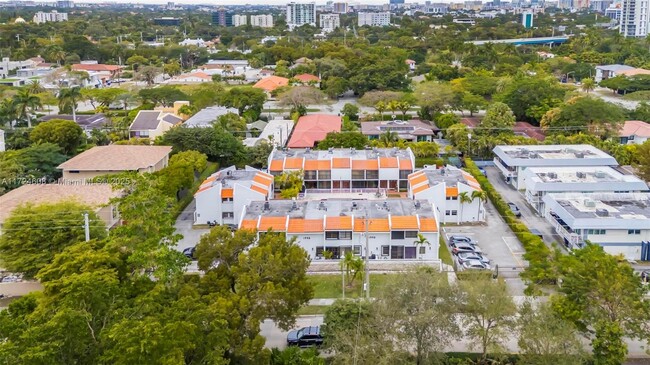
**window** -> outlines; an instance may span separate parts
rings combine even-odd
[[[417,238],[417,231],[405,231],[405,238]]]
[[[326,234],[326,239],[329,240],[351,240],[352,238],[352,232],[350,231],[327,231]]]
[[[451,215],[451,211],[450,210],[446,210],[445,213],[446,217],[447,216]]]
[[[381,255],[384,256],[389,256],[389,246],[385,245],[387,246],[381,246]]]
[[[447,196],[446,199],[448,201],[454,201],[458,200],[458,197],[456,196]]]
[[[75,173],[75,174],[80,172],[78,171],[80,170],[69,170],[68,173]]]
[[[352,179],[355,180],[364,180],[365,178],[365,171],[363,170],[353,170],[352,173]]]
[[[452,216],[456,216],[457,214],[457,210],[452,210],[451,213]]]
[[[602,235],[606,234],[606,230],[600,229],[589,229],[587,232],[588,235]]]
[[[426,254],[426,247],[422,246],[420,246],[419,249],[419,254],[422,255]]]
[[[232,212],[223,212],[222,214],[222,218],[234,218],[234,213]]]
[[[331,178],[331,171],[318,171],[318,174],[319,180],[330,180]]]
[[[352,232],[350,231],[340,231],[339,234],[339,239],[344,240],[348,240],[352,239]]]
[[[326,232],[326,239],[329,240],[338,240],[338,231],[330,231]]]
[[[353,247],[353,251],[354,255],[361,255],[361,247],[360,245],[356,245],[354,246]]]
[[[640,229],[631,229],[633,230],[628,230],[628,235],[640,235],[641,233]]]
[[[323,257],[324,248],[323,246],[320,246],[316,247],[316,257]]]
[[[317,172],[315,171],[305,171],[304,174],[304,179],[307,180],[317,180]]]
[[[222,203],[227,202],[232,202],[233,200],[233,198],[222,198]]]
[[[367,170],[366,173],[366,179],[370,180],[371,179],[378,179],[378,171],[374,170]]]
[[[391,231],[391,239],[403,239],[405,238],[404,231]]]
[[[400,170],[399,174],[399,178],[403,180],[407,179],[409,174],[413,173],[412,172],[411,170]]]

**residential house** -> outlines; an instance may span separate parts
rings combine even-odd
[[[431,141],[435,139],[440,130],[436,127],[417,119],[413,119],[407,121],[397,120],[373,122],[365,122],[361,123],[361,133],[368,137],[370,140],[379,139],[381,135],[389,132],[396,133],[399,138],[408,141]]]
[[[233,113],[239,115],[238,109],[234,108],[229,108],[221,106],[211,106],[201,110],[185,121],[184,125],[191,127],[211,127],[214,122],[218,120],[219,117],[229,113]]]
[[[602,246],[605,252],[615,255],[621,255],[629,260],[650,261],[650,194],[646,193],[566,193],[562,194],[547,194],[543,199],[545,206],[546,218],[564,240],[565,245],[570,249],[582,247],[586,241]]]
[[[110,119],[106,117],[102,112],[97,114],[86,115],[82,114],[76,115],[76,118],[73,118],[73,115],[68,114],[48,115],[39,118],[40,121],[47,121],[55,119],[60,119],[72,121],[76,120],[76,124],[80,126],[86,133],[88,135],[90,135],[90,132],[95,129],[104,129],[108,127],[111,123]]]
[[[625,121],[625,122],[619,133],[620,143],[623,144],[642,144],[650,138],[650,124],[642,121]]]
[[[338,193],[377,192],[381,189],[394,191],[407,189],[408,175],[413,172],[415,160],[413,153],[409,148],[401,150],[394,148],[377,148],[361,150],[349,149],[332,149],[320,151],[308,149],[302,151],[277,149],[272,152],[268,160],[269,172],[273,175],[278,175],[286,171],[303,171],[305,193]]]
[[[472,194],[476,191],[482,191],[480,185],[472,175],[456,167],[448,166],[438,169],[433,166],[413,173],[408,176],[408,197],[412,199],[427,200],[437,209],[441,223],[451,223],[478,222],[485,220],[485,203]]]
[[[541,215],[545,214],[544,196],[550,193],[567,193],[580,192],[584,193],[601,192],[617,193],[622,192],[643,192],[648,191],[648,185],[641,179],[617,167],[603,166],[574,166],[570,167],[554,166],[552,167],[530,167],[523,171],[525,178],[525,190],[524,195],[529,204]]]
[[[265,78],[264,78],[257,82],[253,87],[258,88],[264,90],[268,94],[281,87],[289,85],[289,79],[283,77],[275,76],[270,76]]]
[[[581,166],[617,166],[618,164],[614,157],[590,145],[526,145],[522,146],[496,146],[493,151],[495,155],[494,160],[495,165],[503,175],[507,183],[519,190],[525,189],[525,177],[523,171],[530,167],[545,167],[568,166],[574,167]]]
[[[167,81],[167,83],[176,83],[178,84],[195,83],[212,82],[212,76],[207,73],[200,71],[179,75],[174,77]]]
[[[63,181],[72,181],[88,179],[103,175],[112,174],[116,174],[129,171],[136,171],[142,173],[146,172],[150,173],[158,171],[167,166],[172,147],[170,146],[117,145],[110,145],[106,146],[97,146],[85,151],[63,163],[56,168],[63,170]]]
[[[98,216],[106,225],[109,229],[116,225],[119,221],[119,216],[115,205],[110,204],[110,200],[120,196],[121,192],[113,190],[111,184],[26,184],[8,192],[0,197],[0,235],[2,234],[3,224],[16,208],[26,204],[31,204],[35,205],[74,201],[91,207]],[[80,216],[80,224],[82,221]]]
[[[287,145],[290,148],[312,148],[316,146],[318,142],[326,138],[326,135],[331,132],[341,132],[342,122],[341,116],[321,114],[311,114],[300,117],[297,124],[294,128],[293,133]]]
[[[307,252],[312,260],[325,259],[325,251],[332,253],[332,259],[340,259],[348,251],[357,256],[367,256],[372,260],[380,259],[438,261],[439,227],[434,208],[426,200],[394,199],[382,200],[329,199],[325,200],[301,200],[293,201],[285,200],[255,201],[246,205],[239,221],[239,228],[251,230],[261,234],[269,230],[284,234],[288,241],[292,239]],[[425,239],[424,245],[418,242],[419,234]]]
[[[204,224],[215,221],[219,224],[238,225],[245,205],[253,201],[264,201],[273,197],[274,179],[272,175],[248,166],[243,170],[237,170],[235,165],[214,173],[203,182],[194,196],[196,203],[196,209],[194,215],[194,224]]]
[[[650,74],[650,70],[647,70],[630,66],[618,64],[614,64],[610,65],[602,65],[594,67],[596,68],[595,81],[600,82],[604,80],[618,76],[631,76],[643,74]]]
[[[305,85],[312,84],[318,86],[320,82],[320,78],[317,76],[310,74],[304,73],[292,77],[293,80],[295,80],[300,83]]]
[[[409,59],[408,58],[405,62],[409,67],[409,71],[414,72],[416,68],[417,64],[416,61]]]
[[[164,112],[159,110],[140,110],[129,128],[129,134],[130,138],[150,138],[152,141],[161,136],[167,131],[173,127],[182,124],[183,119],[173,114]]]
[[[70,68],[74,71],[82,71],[100,73],[105,76],[103,78],[104,81],[113,79],[117,78],[123,67],[118,65],[112,65],[100,64],[95,61],[83,61],[79,64],[73,64]]]
[[[268,122],[261,131],[258,137],[252,137],[244,139],[243,144],[249,147],[253,147],[264,141],[265,141],[279,147],[284,147],[294,127],[294,123],[292,120],[274,119]]]
[[[516,122],[513,128],[514,133],[517,135],[542,141],[545,139],[545,135],[542,129],[527,122]],[[480,119],[477,117],[466,117],[461,119],[461,123],[466,125],[470,130],[477,128],[480,124]]]
[[[188,46],[193,46],[201,48],[205,48],[207,47],[206,42],[202,39],[199,38],[195,39],[185,38],[184,40],[178,43],[181,46],[190,47]]]

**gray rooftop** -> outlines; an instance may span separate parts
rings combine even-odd
[[[386,148],[368,148],[361,150],[338,148],[328,150],[298,149],[294,150],[290,149],[277,149],[272,152],[272,160],[288,158],[305,158],[309,160],[324,160],[332,158],[348,158],[364,160],[365,159],[375,159],[379,157],[396,157],[404,159],[410,159],[410,149]]]
[[[601,183],[603,182],[640,183],[642,188],[647,190],[647,185],[640,179],[633,175],[623,174],[617,170],[609,166],[574,166],[572,167],[532,167],[527,169],[526,172],[531,175],[533,180],[539,181],[545,183]]]
[[[228,108],[221,106],[211,106],[213,107],[208,107],[201,110],[187,120],[184,124],[191,127],[207,127],[212,125],[219,117],[228,113],[233,113],[239,115],[238,109],[232,108]]]
[[[625,71],[635,69],[635,67],[625,65],[617,64],[612,64],[610,65],[604,65],[596,66],[596,69],[598,69],[610,71]]]
[[[427,177],[431,186],[444,182],[448,186],[456,186],[458,182],[466,184],[469,182],[461,170],[455,167],[451,166],[446,166],[446,167],[439,169],[430,168],[421,170],[419,171],[423,171]]]
[[[390,121],[368,122],[361,122],[361,132],[365,135],[380,135],[389,131],[397,133],[402,138],[411,138],[414,136],[419,136],[436,135],[438,128],[420,120],[412,119],[414,120],[404,121],[398,120]]]
[[[514,146],[496,146],[493,151],[497,157],[498,157],[510,166],[587,166],[592,165],[613,166],[618,164],[614,158],[608,154],[590,145],[536,145]]]
[[[393,216],[412,216],[419,215],[420,217],[435,218],[432,205],[425,200],[397,199],[390,199],[382,201],[372,200],[337,199],[328,199],[326,200],[301,200],[297,201],[281,200],[271,200],[267,202],[259,201],[251,202],[247,207],[247,212],[244,219],[256,219],[261,215],[268,217],[283,217],[288,215],[292,218],[319,219],[326,215],[330,217],[354,215],[355,218],[369,218],[388,218],[389,214]],[[268,211],[263,207],[268,203]]]
[[[157,128],[160,122],[160,117],[163,111],[151,110],[153,111],[145,110],[140,110],[137,115],[130,127],[130,130],[153,130]]]
[[[648,223],[650,218],[650,194],[646,193],[568,193],[566,194],[548,194],[545,200],[550,199],[555,201],[574,218],[579,219],[604,219],[611,218],[631,220],[642,220]]]
[[[241,183],[248,182],[244,185],[250,185],[250,183],[253,179],[260,171],[251,168],[243,170],[238,170],[235,166],[231,166],[220,170],[211,175],[211,177],[216,177],[212,184],[213,185],[217,184],[217,183],[221,184],[225,187],[231,188],[236,183]]]
[[[93,129],[100,128],[110,123],[110,121],[104,114],[100,113],[99,114],[89,115],[76,115],[76,123],[84,129]],[[47,121],[55,119],[60,119],[73,121],[74,119],[72,115],[50,115],[44,116],[39,119],[42,121]]]

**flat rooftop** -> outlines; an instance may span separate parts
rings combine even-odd
[[[626,175],[611,167],[607,166],[576,166],[572,167],[532,167],[526,170],[531,175],[533,180],[546,183],[627,183],[638,184],[639,190],[647,190],[647,184],[640,179],[633,175]]]
[[[527,145],[523,146],[496,146],[493,151],[498,157],[510,166],[555,166],[564,164],[566,166],[578,165],[577,166],[591,165],[614,166],[618,164],[614,158],[608,154],[590,145]]]
[[[617,219],[636,220],[646,220],[650,218],[650,193],[572,193],[570,194],[549,194],[548,197],[554,200],[572,216],[577,219],[588,219],[592,218],[601,219],[613,218]]]
[[[462,170],[452,166],[447,166],[440,169],[424,169],[414,173],[423,172],[426,176],[431,186],[444,182],[448,186],[454,186],[458,183],[470,184],[474,184],[476,181],[470,174]]]
[[[285,149],[277,149],[272,152],[272,160],[288,158],[303,158],[309,160],[326,160],[334,158],[347,158],[363,160],[366,159],[376,159],[382,157],[397,157],[403,159],[410,159],[410,149],[386,148],[369,148],[358,150],[351,148],[340,148],[325,150],[315,150],[307,148],[303,150]]]
[[[262,187],[269,188],[273,181],[273,177],[271,175],[247,166],[246,169],[239,170],[234,166],[230,166],[230,167],[220,170],[211,175],[202,183],[197,192],[198,193],[220,183],[223,188],[233,188],[236,183],[250,188],[256,183]]]

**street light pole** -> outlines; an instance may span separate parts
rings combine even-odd
[[[369,265],[369,221],[368,216],[367,209],[365,209],[365,264],[365,279],[364,288],[367,300],[371,299],[370,298],[369,289],[370,291],[370,283],[369,278],[370,274]]]

